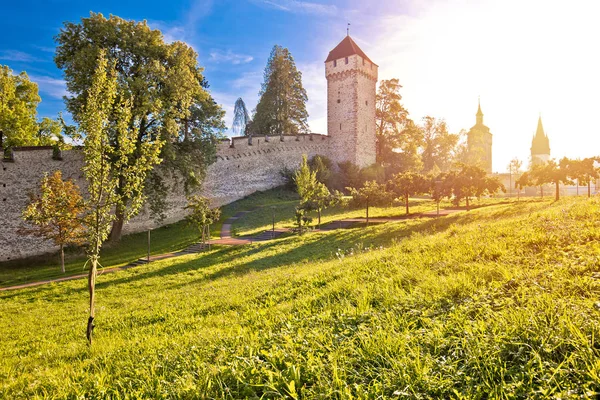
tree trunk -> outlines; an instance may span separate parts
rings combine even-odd
[[[409,197],[407,194],[405,197],[406,214],[407,216],[409,213]]]
[[[588,198],[592,197],[591,196],[591,179],[588,179],[588,185],[587,183],[588,189]]]
[[[95,307],[95,286],[96,280],[98,259],[97,255],[91,257],[91,264],[88,279],[88,288],[90,296],[90,312],[88,320],[86,335],[90,346],[92,345],[93,331],[94,327]]]
[[[469,196],[466,196],[466,207],[467,211],[470,211],[469,204]]]
[[[579,179],[575,180],[577,181],[576,191],[576,195],[579,196]]]
[[[558,201],[560,197],[559,190],[559,181],[556,181],[555,186],[556,184],[555,200]]]
[[[541,197],[543,200],[544,196],[543,186],[540,186],[541,193]]]
[[[115,211],[116,217],[113,222],[111,231],[109,237],[109,242],[114,243],[118,243],[122,237],[122,233],[124,222],[124,211],[122,206],[117,206]]]
[[[64,246],[62,243],[60,246],[60,251],[61,267],[61,271],[64,275],[65,271],[65,263],[64,250]]]
[[[369,222],[369,204],[367,200],[366,207],[366,225],[368,228]]]
[[[321,219],[321,210],[322,209],[318,208],[318,229],[320,229]]]

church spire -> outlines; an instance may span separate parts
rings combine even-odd
[[[483,123],[483,113],[481,109],[480,100],[480,98],[478,98],[478,110],[476,116],[476,124],[478,125],[482,125]]]
[[[534,156],[545,155],[549,158],[550,152],[549,139],[547,135],[545,134],[542,122],[541,114],[538,119],[537,129],[532,141],[531,151],[532,159]],[[547,158],[542,161],[547,162]]]
[[[542,123],[541,114],[540,115],[538,121],[536,133],[535,137],[544,138],[546,137],[543,127]]]

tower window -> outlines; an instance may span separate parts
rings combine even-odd
[[[347,56],[345,59],[345,64],[348,64],[349,63],[349,59]]]
[[[338,104],[342,102],[341,101],[339,98],[337,101]]]
[[[366,100],[365,103],[366,106],[368,106],[368,100]]]
[[[364,67],[365,64],[365,59],[362,59],[362,63]]]
[[[333,62],[333,66],[336,67],[337,67],[337,60],[334,60]]]
[[[342,124],[340,122],[340,132],[342,129]]]

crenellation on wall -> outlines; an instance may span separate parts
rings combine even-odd
[[[264,137],[254,136],[254,144],[249,145],[247,138],[233,138],[233,148],[227,140],[217,144],[216,161],[208,167],[202,193],[211,199],[213,206],[221,206],[244,197],[256,191],[270,189],[283,184],[283,178],[280,173],[283,168],[298,168],[303,154],[312,157],[318,154],[329,155],[329,138],[325,135],[314,135],[311,141],[311,135],[300,135],[297,141],[295,137],[287,136],[284,141],[264,141]],[[52,243],[35,237],[19,235],[18,230],[25,224],[20,217],[30,198],[29,194],[37,189],[44,174],[50,174],[57,170],[61,170],[65,179],[73,179],[83,190],[86,186],[82,171],[83,163],[83,153],[78,149],[63,151],[61,160],[53,159],[53,148],[37,148],[15,149],[13,160],[0,162],[0,258],[0,262],[44,254],[56,251]],[[186,217],[187,198],[182,185],[171,182],[172,189],[167,194],[168,211],[162,225],[174,223]],[[133,233],[155,228],[158,226],[152,219],[148,210],[144,208],[140,214],[124,225],[123,233]]]
[[[285,169],[295,169],[300,165],[303,154],[310,158],[319,155],[327,156],[335,162],[348,161],[363,167],[373,164],[375,160],[375,101],[378,66],[368,60],[365,54],[353,47],[355,53],[340,59],[327,61],[325,65],[328,95],[328,135],[315,134],[239,137],[223,140],[217,143],[215,160],[207,169],[201,193],[209,198],[213,206],[222,206],[256,192],[270,189],[285,183],[281,172]],[[85,191],[85,182],[82,171],[83,165],[83,154],[81,149],[63,151],[59,161],[53,158],[54,152],[51,147],[14,148],[12,160],[0,160],[0,256],[0,262],[18,258],[33,256],[56,251],[52,243],[33,237],[19,235],[18,230],[23,225],[21,215],[29,200],[29,193],[39,187],[39,183],[44,174],[61,169],[64,178],[71,178]],[[163,225],[179,221],[187,216],[187,197],[182,185],[171,179],[166,201],[168,208]],[[123,233],[138,232],[158,227],[145,207],[140,213],[123,227]]]

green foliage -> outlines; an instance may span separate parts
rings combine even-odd
[[[84,158],[83,172],[86,179],[88,196],[86,204],[89,211],[85,219],[90,270],[89,275],[90,305],[90,317],[88,321],[87,337],[91,345],[94,316],[94,297],[96,276],[101,248],[108,236],[112,222],[116,219],[115,211],[122,210],[123,222],[139,212],[143,202],[143,186],[149,171],[159,162],[160,138],[144,138],[140,143],[137,130],[129,125],[131,118],[131,102],[117,93],[117,75],[113,64],[106,59],[104,52],[100,52],[96,70],[93,75],[91,87],[87,93],[87,98],[79,117],[81,131],[85,137],[83,150]],[[126,203],[130,204],[128,208],[124,208]]]
[[[359,207],[361,206],[366,208],[366,221],[368,226],[369,220],[369,207],[387,205],[391,202],[391,194],[387,189],[386,185],[378,183],[375,181],[368,181],[359,189],[348,187],[349,192],[352,197],[352,206]]]
[[[218,137],[224,127],[223,118],[224,112],[215,102],[207,91],[208,85],[197,62],[197,55],[191,47],[181,42],[165,43],[162,33],[157,30],[151,30],[145,22],[128,21],[115,16],[105,18],[102,14],[90,13],[90,18],[82,18],[80,23],[66,22],[56,39],[58,43],[55,58],[56,65],[63,70],[68,89],[72,96],[66,99],[67,108],[72,114],[75,121],[82,123],[84,111],[93,82],[92,78],[100,52],[105,52],[108,61],[114,65],[120,102],[129,101],[130,107],[124,126],[132,136],[135,132],[135,153],[141,152],[148,143],[154,143],[161,153],[165,169],[183,180],[186,187],[197,187],[204,176],[206,167],[213,159]],[[129,178],[121,174],[117,191],[121,198],[111,237],[115,240],[119,240],[126,213],[138,206],[127,201],[128,188],[123,183]],[[109,140],[112,146],[119,146],[116,129],[109,131]],[[121,123],[117,119],[126,116],[114,113],[108,116],[111,127]],[[158,190],[162,190],[160,178],[155,178],[150,182],[158,182]],[[134,164],[138,156],[132,156],[128,162]],[[161,204],[154,204],[152,208],[157,209]],[[112,163],[119,162],[111,158]]]
[[[453,193],[456,203],[459,204],[464,198],[468,211],[470,206],[470,200],[473,196],[479,198],[484,195],[492,195],[500,191],[506,192],[505,188],[501,183],[498,177],[493,177],[487,176],[486,172],[482,168],[475,165],[471,165],[461,164],[458,171],[453,171],[445,176],[445,180],[452,186]]]
[[[23,212],[23,219],[33,225],[19,231],[23,234],[28,234],[50,240],[56,245],[60,247],[61,265],[61,271],[65,274],[64,246],[75,245],[83,243],[84,232],[81,220],[85,210],[83,199],[77,185],[71,180],[63,180],[61,171],[56,171],[51,176],[45,175],[40,182],[40,191],[39,195],[32,194],[29,204]]]
[[[316,173],[316,177],[317,181],[329,186],[334,175],[332,171],[333,163],[328,157],[321,155],[317,155],[309,160],[309,165],[310,169]]]
[[[308,98],[305,90],[302,85],[302,73],[297,70],[294,59],[288,49],[275,45],[272,50],[264,72],[264,81],[259,94],[260,98],[256,108],[254,117],[249,129],[250,134],[255,133],[269,135],[293,135],[308,132],[306,104]]]
[[[410,172],[406,172],[394,175],[392,179],[388,182],[388,186],[391,192],[395,197],[400,198],[404,201],[406,209],[406,214],[409,214],[409,197],[421,194],[429,193],[431,188],[431,181],[425,176],[421,174]]]
[[[424,138],[422,153],[423,171],[429,173],[438,170],[442,172],[447,172],[453,165],[455,148],[458,142],[458,135],[449,133],[446,124],[443,120],[437,120],[432,117],[428,116],[423,119],[423,127],[422,127]]]
[[[390,173],[396,173],[400,171],[419,170],[423,167],[418,152],[423,142],[423,132],[408,116],[408,112],[401,103],[402,97],[400,93],[401,86],[398,79],[381,80],[376,99],[376,154],[377,164],[384,166]]]
[[[206,243],[206,238],[210,236],[209,226],[216,223],[219,219],[221,215],[221,210],[218,208],[211,208],[209,199],[205,197],[196,195],[189,198],[188,204],[185,208],[190,211],[187,219],[189,223],[195,226],[201,234],[201,243]]]
[[[37,137],[38,127],[36,120],[37,106],[41,100],[38,94],[38,85],[31,81],[25,72],[15,75],[11,69],[7,66],[0,66],[0,129],[4,135],[2,144],[4,148],[15,146],[27,146],[40,144]]]
[[[310,200],[314,193],[317,185],[316,172],[311,170],[308,164],[307,157],[306,155],[303,155],[301,164],[299,169],[295,172],[294,177],[294,181],[296,185],[296,189],[300,197],[302,203],[306,203]]]
[[[276,242],[229,248],[157,262],[121,273],[102,275],[102,306],[112,309],[92,351],[77,340],[77,328],[86,309],[80,281],[0,294],[0,352],[0,398],[200,398],[283,398],[296,392],[298,398],[531,398],[595,398],[598,392],[600,319],[596,304],[600,294],[596,245],[600,239],[600,201],[596,199],[564,199],[555,204],[529,201],[491,206],[437,220],[412,220],[359,230],[323,232],[281,239]]]
[[[334,189],[342,191],[346,191],[348,187],[355,188],[361,187],[364,182],[362,178],[361,172],[360,168],[356,165],[349,161],[346,161],[338,163],[338,170],[331,186]]]

